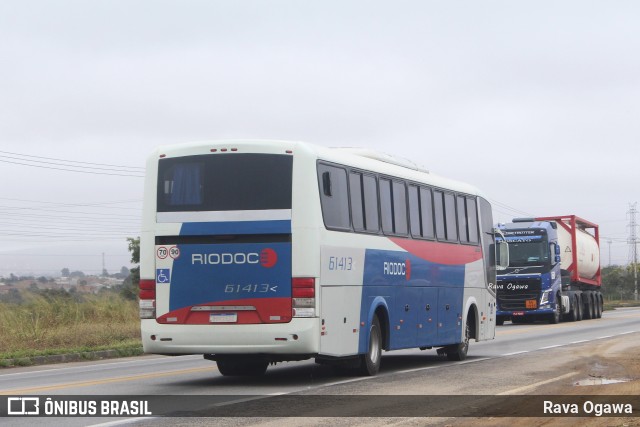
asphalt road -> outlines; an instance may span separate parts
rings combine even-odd
[[[265,376],[259,378],[223,377],[217,372],[215,363],[204,360],[199,356],[164,357],[150,356],[104,361],[8,369],[0,371],[0,394],[14,396],[34,395],[43,396],[73,395],[80,396],[125,395],[129,397],[169,395],[173,404],[183,405],[185,410],[192,411],[240,400],[242,396],[269,395],[273,396],[310,395],[356,396],[369,395],[458,395],[462,394],[479,395],[516,394],[542,383],[560,380],[557,373],[550,374],[549,366],[569,362],[590,347],[612,340],[640,349],[640,308],[604,312],[602,319],[554,325],[543,324],[513,325],[508,323],[497,328],[497,335],[494,341],[471,344],[468,360],[461,362],[450,362],[436,355],[435,350],[396,351],[383,354],[381,373],[376,377],[354,377],[336,376],[331,368],[315,364],[311,361],[280,364],[270,367]],[[211,418],[174,418],[160,419],[152,416],[144,420],[129,418],[0,418],[1,425],[63,425],[68,426],[133,423],[148,425],[187,425],[210,424]],[[247,425],[257,420],[216,419],[216,424]],[[370,419],[371,425],[381,425],[385,420]],[[259,422],[269,426],[269,420]]]

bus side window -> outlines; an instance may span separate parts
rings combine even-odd
[[[445,213],[446,235],[446,241],[457,241],[458,239],[457,233],[456,214],[455,198],[454,194],[450,193],[445,193],[444,196]]]
[[[358,172],[351,172],[349,176],[349,190],[351,206],[351,214],[354,230],[360,232],[365,230],[365,220],[363,200],[362,174]]]
[[[380,189],[379,187],[380,197],[380,208],[382,223],[382,229],[385,234],[393,234],[393,209],[392,205],[391,184],[391,180],[381,178],[379,181]]]
[[[347,231],[351,229],[349,207],[347,179],[347,173],[344,169],[319,163],[318,168],[318,176],[322,186],[321,197],[321,204],[324,221],[327,228]]]
[[[363,175],[363,181],[362,179],[363,188],[365,223],[366,231],[378,233],[379,229],[378,193],[376,178],[370,175]]]
[[[408,189],[409,209],[409,219],[411,235],[414,237],[422,237],[423,235],[421,220],[420,210],[419,189],[416,185],[409,185]]]
[[[458,232],[461,242],[465,243],[469,242],[467,218],[466,197],[458,194],[457,199],[457,206],[458,228]]]
[[[407,209],[406,190],[404,182],[394,181],[393,182],[392,188],[394,220],[394,233],[400,235],[405,235],[408,233],[407,214]]]
[[[439,240],[446,240],[445,222],[444,207],[444,193],[441,191],[434,191],[433,195],[434,197],[435,223],[436,221],[436,235]]]
[[[467,202],[467,220],[468,228],[469,242],[477,245],[479,242],[479,233],[478,228],[479,228],[477,212],[476,199],[471,197],[467,197],[466,204]]]
[[[422,235],[424,238],[435,239],[434,218],[433,209],[432,192],[430,188],[422,187],[420,189],[421,220],[422,226]]]

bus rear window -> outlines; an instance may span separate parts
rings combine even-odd
[[[271,209],[291,209],[292,179],[292,171],[293,157],[275,154],[224,154],[222,155],[192,156],[162,159],[159,160],[157,212],[206,211],[266,210]]]

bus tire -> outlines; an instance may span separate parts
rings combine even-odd
[[[468,318],[466,323],[465,321],[465,334],[464,338],[462,342],[458,344],[446,347],[445,350],[448,360],[455,361],[461,361],[466,359],[468,351],[471,334],[470,329],[469,320]]]
[[[379,319],[377,315],[374,315],[373,320],[370,326],[368,340],[368,349],[366,353],[360,356],[360,363],[359,370],[361,375],[368,376],[373,376],[377,374],[380,368],[381,363],[382,343],[382,336]]]
[[[264,375],[268,367],[268,362],[256,361],[244,361],[222,360],[216,361],[219,372],[224,376],[259,376]]]

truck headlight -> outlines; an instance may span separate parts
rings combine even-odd
[[[547,304],[549,304],[549,295],[551,291],[552,290],[547,290],[543,292],[541,297],[540,304],[541,306]]]

